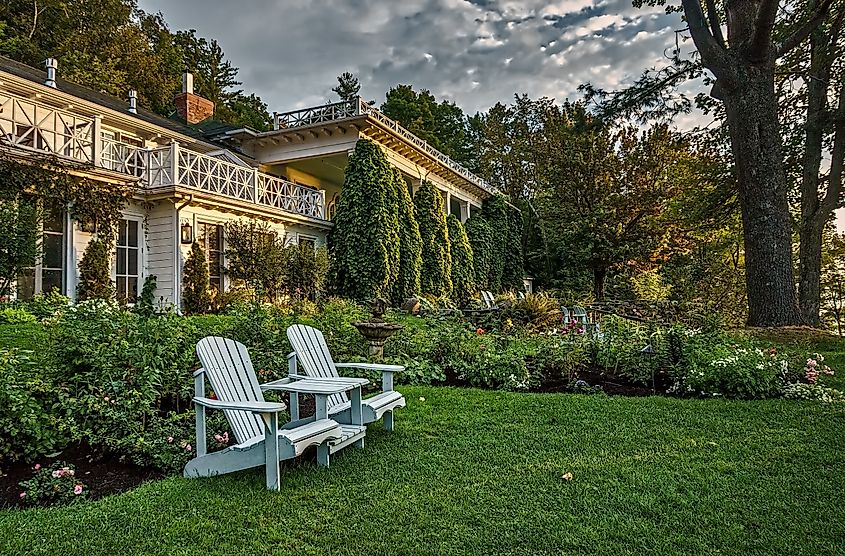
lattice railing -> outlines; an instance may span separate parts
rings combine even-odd
[[[438,150],[365,101],[360,96],[353,100],[340,102],[318,107],[307,108],[275,115],[275,125],[276,129],[291,128],[319,124],[357,116],[366,115],[371,117],[379,122],[413,145],[467,180],[491,192],[493,187],[487,182],[474,174],[465,167]]]
[[[138,177],[145,177],[147,173],[147,169],[149,158],[149,150],[145,148],[129,144],[105,137],[103,137],[101,145],[100,165],[104,168]]]
[[[251,202],[255,202],[255,170],[234,164],[223,160],[184,149],[178,149],[178,159],[176,184]]]
[[[325,219],[325,192],[305,187],[277,177],[259,173],[257,191],[258,203],[315,218]]]
[[[278,114],[275,114],[275,128],[292,128],[317,124],[325,122],[331,122],[360,115],[357,99],[352,101],[345,101]]]
[[[83,118],[62,110],[5,93],[0,93],[0,144],[59,156],[139,178],[139,185],[149,188],[172,186],[176,185],[267,206],[313,218],[325,219],[325,192],[298,185],[278,177],[261,173],[255,169],[186,149],[174,142],[170,145],[152,149],[144,148],[119,141],[100,132],[95,118]],[[341,109],[336,107],[335,118]]]
[[[0,93],[0,138],[4,144],[75,160],[85,163],[93,163],[94,143],[93,138],[94,118],[84,118],[68,112],[6,93]]]

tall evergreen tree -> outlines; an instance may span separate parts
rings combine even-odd
[[[194,242],[183,269],[183,284],[182,301],[183,309],[186,314],[202,314],[209,311],[212,301],[212,297],[208,265],[205,253],[199,243]]]
[[[422,246],[421,292],[439,297],[449,297],[452,292],[451,270],[452,264],[450,245],[443,198],[440,192],[431,182],[424,181],[414,197],[415,215],[419,226]]]
[[[398,226],[392,170],[380,147],[370,140],[363,139],[358,141],[346,169],[344,184],[339,199],[330,240],[330,269],[335,290],[342,295],[363,301],[379,297],[390,298],[398,270],[400,256]]]
[[[109,250],[104,239],[94,238],[87,245],[79,264],[79,281],[77,287],[77,299],[80,301],[92,299],[111,299],[114,294],[114,286],[111,279],[111,273],[109,263]]]
[[[399,226],[399,243],[400,251],[399,270],[393,291],[393,302],[398,305],[402,303],[407,299],[420,293],[420,273],[422,261],[422,243],[419,226],[416,219],[413,202],[406,182],[398,169],[394,169],[393,185],[396,192],[397,205],[396,209]]]
[[[450,251],[452,259],[451,277],[453,285],[453,297],[462,305],[466,305],[468,301],[475,293],[475,282],[473,252],[463,225],[458,217],[453,214],[448,216],[447,222],[450,245]]]
[[[345,72],[337,77],[338,85],[332,89],[340,98],[341,101],[350,101],[355,99],[359,94],[361,86],[358,78],[349,72]]]

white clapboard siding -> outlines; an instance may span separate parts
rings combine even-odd
[[[197,345],[197,353],[217,397],[224,401],[249,401],[253,402],[264,401],[248,351],[244,345],[233,340],[219,337],[205,337]],[[260,417],[253,412],[230,410],[224,410],[237,441],[243,443],[255,437],[264,435],[264,426]]]
[[[147,263],[147,275],[156,275],[156,298],[174,299],[175,278],[174,261],[176,244],[178,231],[174,229],[174,207],[166,203],[161,203],[149,211],[146,219]]]

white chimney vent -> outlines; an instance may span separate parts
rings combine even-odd
[[[129,102],[128,110],[130,113],[137,114],[137,92],[135,89],[131,89],[128,94],[128,104]]]
[[[54,88],[57,86],[56,81],[56,75],[58,67],[58,63],[57,59],[53,58],[47,58],[45,62],[47,74],[47,78],[44,83],[47,86]]]
[[[182,92],[185,93],[193,94],[194,90],[193,89],[193,77],[192,73],[188,72],[184,72],[182,82]]]

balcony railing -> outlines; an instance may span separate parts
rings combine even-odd
[[[278,177],[262,173],[257,170],[183,148],[177,143],[152,149],[135,146],[111,138],[101,132],[99,119],[76,116],[68,112],[5,93],[0,93],[0,143],[88,164],[139,178],[139,184],[146,188],[177,186],[203,191],[313,218],[325,219],[325,192],[299,185]]]
[[[418,137],[365,101],[360,96],[356,99],[293,111],[275,114],[274,123],[274,129],[280,129],[293,128],[331,122],[365,115],[373,118],[413,145],[468,181],[488,191],[492,191],[492,186],[487,182],[474,174],[465,167],[441,152],[422,139]]]

